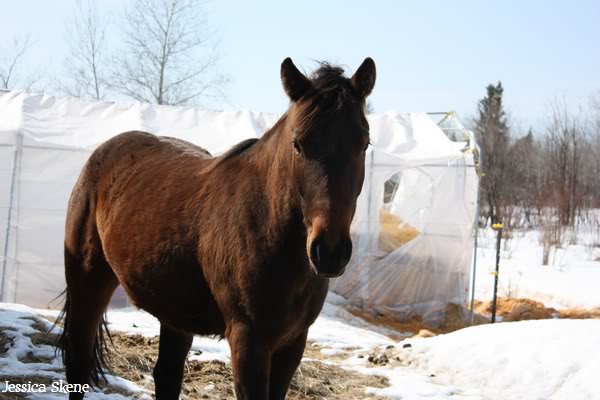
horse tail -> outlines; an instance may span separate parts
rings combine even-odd
[[[110,356],[109,342],[114,347],[113,341],[109,331],[106,319],[106,315],[104,312],[101,322],[98,326],[93,347],[92,360],[91,380],[96,387],[100,387],[101,381],[107,382],[106,371],[113,374],[109,364]],[[52,331],[56,327],[62,325],[62,329],[55,344],[55,355],[61,357],[64,366],[66,367],[69,359],[72,355],[74,351],[69,333],[70,331],[69,327],[72,323],[70,309],[72,305],[72,300],[67,287],[58,297],[65,297],[64,306],[50,330]]]

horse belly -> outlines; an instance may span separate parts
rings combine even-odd
[[[155,316],[159,321],[175,328],[196,334],[205,335],[223,335],[225,325],[220,311],[197,265],[191,266],[179,265],[146,266],[138,273],[128,273],[119,278],[131,300],[135,305]]]

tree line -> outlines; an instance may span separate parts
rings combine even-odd
[[[504,89],[501,82],[487,86],[485,95],[478,103],[477,115],[473,122],[475,135],[482,154],[480,189],[481,224],[501,222],[510,227],[563,226],[574,226],[580,221],[598,217],[591,210],[600,207],[600,92],[591,96],[588,103],[574,109],[562,98],[555,98],[550,105],[544,122],[537,133],[531,130],[525,133],[516,131],[511,125],[503,104]]]
[[[223,90],[228,81],[228,76],[219,70],[220,53],[218,38],[205,20],[201,0],[135,0],[114,19],[99,12],[96,1],[90,0],[77,0],[76,9],[70,21],[66,21],[65,40],[68,50],[64,65],[63,78],[58,79],[54,91],[81,98],[97,100],[106,100],[121,96],[144,102],[169,105],[202,105],[206,102],[224,99]],[[15,38],[0,49],[0,89],[37,89],[42,73],[38,71],[24,74],[25,56],[35,44],[30,35]],[[119,34],[120,40],[107,41],[108,34]]]

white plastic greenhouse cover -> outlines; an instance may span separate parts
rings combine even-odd
[[[417,313],[429,319],[436,319],[448,303],[466,304],[472,253],[478,179],[473,164],[472,152],[464,149],[465,143],[451,142],[426,113],[387,114],[369,116],[372,144],[366,158],[366,176],[352,228],[354,247],[353,258],[344,275],[331,281],[331,289],[357,304],[403,315]],[[82,167],[93,150],[100,144],[120,132],[138,130],[177,137],[201,145],[214,154],[221,153],[240,141],[250,137],[259,137],[276,122],[280,115],[247,111],[223,112],[135,103],[127,104],[82,101],[78,99],[32,95],[20,92],[0,92],[0,301],[24,303],[31,306],[45,307],[64,290],[63,253],[64,222],[68,197]],[[417,236],[395,250],[379,248],[380,212],[382,207],[419,232]],[[384,203],[384,185],[390,179],[396,182],[394,194]]]

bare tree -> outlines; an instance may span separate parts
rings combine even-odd
[[[105,98],[108,80],[106,78],[107,69],[105,59],[105,35],[107,24],[99,15],[95,2],[90,0],[77,0],[77,9],[66,33],[66,40],[68,44],[69,54],[65,62],[67,73],[71,76],[68,80],[61,82],[62,89],[71,96],[95,99],[99,100]]]
[[[5,89],[12,89],[18,87],[28,90],[39,78],[30,72],[27,76],[21,69],[26,54],[33,44],[30,34],[28,34],[22,37],[15,37],[10,45],[3,49],[0,48],[0,88]]]
[[[600,177],[600,91],[597,91],[590,99],[589,107],[590,115],[588,123],[586,126],[588,132],[583,161],[584,171],[584,180],[588,197],[587,202],[587,206],[591,208],[596,208],[600,207],[600,179],[597,178]]]
[[[592,118],[594,126],[595,135],[600,136],[600,90],[590,97],[590,104],[592,112]]]
[[[530,226],[534,225],[533,214],[536,210],[536,196],[539,186],[539,178],[537,172],[539,169],[539,154],[537,141],[534,137],[533,132],[530,128],[527,135],[517,138],[511,145],[506,155],[507,159],[506,167],[508,175],[505,189],[508,202],[507,207],[510,210],[505,210],[505,218],[511,219],[506,222],[513,226],[520,226],[525,225]]]
[[[227,81],[227,77],[215,71],[219,59],[218,44],[213,38],[213,33],[208,30],[206,21],[202,18],[199,0],[137,0],[125,12],[125,47],[116,63],[117,67],[114,78],[114,87],[124,94],[139,101],[173,105],[197,104],[209,99],[222,97],[222,89]]]
[[[586,135],[582,111],[576,114],[569,112],[565,99],[555,99],[551,106],[551,114],[546,127],[547,135],[546,163],[548,200],[558,207],[559,221],[562,225],[570,225],[574,223],[576,211],[582,206],[581,172],[582,168],[582,151],[585,147]]]

